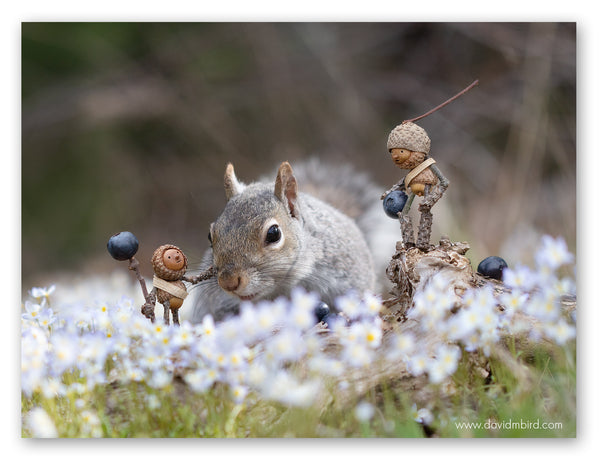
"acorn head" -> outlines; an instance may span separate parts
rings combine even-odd
[[[411,151],[421,152],[429,154],[431,141],[425,130],[419,126],[411,122],[406,122],[395,127],[390,133],[387,144],[388,151],[394,148],[407,149]]]
[[[177,246],[169,244],[165,244],[156,249],[152,257],[151,261],[155,274],[164,280],[172,281],[181,279],[184,276],[187,269],[187,258],[185,255]]]

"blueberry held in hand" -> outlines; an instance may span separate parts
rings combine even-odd
[[[317,323],[322,322],[320,321],[325,321],[330,312],[329,306],[325,303],[324,302],[320,302],[314,309],[314,314],[316,318]]]
[[[405,205],[408,198],[407,194],[403,191],[397,190],[391,192],[387,194],[383,200],[383,207],[386,214],[391,218],[398,219],[397,213],[401,212]]]
[[[139,244],[138,240],[132,232],[124,231],[111,236],[107,244],[108,251],[113,258],[120,261],[128,260],[136,254]]]
[[[499,280],[502,280],[502,274],[504,269],[508,266],[505,260],[500,257],[496,256],[490,256],[481,261],[478,266],[477,272],[485,276]]]

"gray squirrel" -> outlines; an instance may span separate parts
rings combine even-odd
[[[194,299],[189,319],[193,323],[200,323],[206,314],[211,314],[216,322],[237,313],[243,301],[273,300],[280,296],[289,296],[293,288],[299,286],[310,292],[314,292],[335,312],[335,298],[350,292],[373,291],[385,281],[385,266],[393,253],[398,230],[382,211],[379,197],[380,191],[366,176],[347,167],[325,167],[317,158],[297,164],[294,171],[287,161],[280,165],[274,182],[262,181],[246,185],[238,180],[231,162],[227,165],[224,178],[226,205],[220,216],[210,225],[209,234],[210,247],[204,254],[199,270],[207,270],[212,264],[218,276],[195,285],[191,291]]]

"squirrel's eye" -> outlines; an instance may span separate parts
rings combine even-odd
[[[278,242],[281,238],[281,231],[278,225],[271,225],[266,233],[265,242],[268,244],[270,244]]]
[[[208,236],[208,240],[212,246],[212,236],[210,230],[209,231]]]

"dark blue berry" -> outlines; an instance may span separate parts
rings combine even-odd
[[[108,251],[113,258],[120,261],[127,260],[133,257],[137,252],[139,244],[138,240],[132,232],[124,231],[111,236],[107,244]]]
[[[387,194],[383,200],[383,207],[386,214],[391,218],[398,219],[397,213],[401,212],[405,205],[408,198],[407,194],[403,191],[397,190],[391,192]]]
[[[480,262],[477,269],[477,272],[487,277],[493,278],[498,280],[502,280],[502,274],[504,269],[508,266],[505,260],[500,257],[496,256],[489,256]]]
[[[316,318],[316,322],[318,323],[322,321],[330,314],[330,310],[328,305],[323,302],[321,302],[315,307],[313,312]]]

